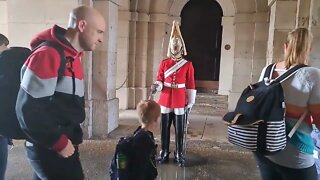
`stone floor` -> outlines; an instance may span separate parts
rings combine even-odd
[[[238,148],[229,144],[226,139],[226,126],[221,122],[221,117],[192,114],[189,117],[190,122],[188,130],[187,153],[187,159],[186,167],[182,168],[176,166],[172,159],[168,164],[162,165],[158,165],[159,180],[235,180],[256,180],[260,179],[256,165],[251,153]],[[113,132],[109,134],[107,139],[103,140],[86,140],[80,147],[82,164],[87,179],[93,180],[108,179],[108,166],[113,154],[116,142],[120,136],[127,135],[131,132],[138,126],[137,117],[134,111],[121,111],[120,116],[119,127]],[[26,180],[31,179],[32,171],[25,157],[22,141],[16,141],[14,148],[10,151],[7,175],[7,180]],[[171,150],[174,151],[174,137],[171,137]],[[155,137],[158,144],[159,142],[159,132],[155,132]],[[172,135],[175,134],[172,127]]]

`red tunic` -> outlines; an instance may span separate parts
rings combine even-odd
[[[163,83],[165,82],[173,84],[185,84],[185,88],[175,88],[167,87],[163,85],[163,88],[161,92],[159,101],[158,103],[162,106],[169,108],[184,108],[186,105],[186,89],[195,89],[194,74],[194,69],[192,63],[193,62],[188,62],[181,67],[165,79],[164,78],[164,72],[174,65],[180,61],[174,61],[174,60],[170,58],[171,59],[166,59],[161,62],[158,73],[157,77],[157,81],[159,81]]]

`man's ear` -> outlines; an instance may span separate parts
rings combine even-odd
[[[87,25],[87,22],[84,20],[80,20],[78,23],[78,28],[80,32],[83,32]]]

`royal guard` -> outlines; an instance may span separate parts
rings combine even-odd
[[[194,70],[192,62],[185,60],[183,56],[187,55],[185,44],[181,34],[178,22],[174,21],[170,37],[167,55],[169,58],[161,61],[157,77],[157,81],[151,86],[151,90],[161,92],[159,102],[161,109],[161,149],[159,159],[158,158],[159,163],[167,163],[169,160],[170,128],[173,121],[175,129],[175,134],[176,150],[174,154],[174,159],[179,166],[184,166],[185,161],[184,154],[184,138],[186,131],[186,125],[187,121],[186,117],[186,113],[190,112],[192,107],[195,102],[195,98],[196,94],[194,78]]]

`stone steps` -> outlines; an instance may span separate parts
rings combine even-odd
[[[196,104],[194,105],[191,113],[194,114],[210,115],[215,116],[223,116],[227,111],[228,104],[227,100],[227,96],[212,94],[214,93],[198,93],[196,97]]]

